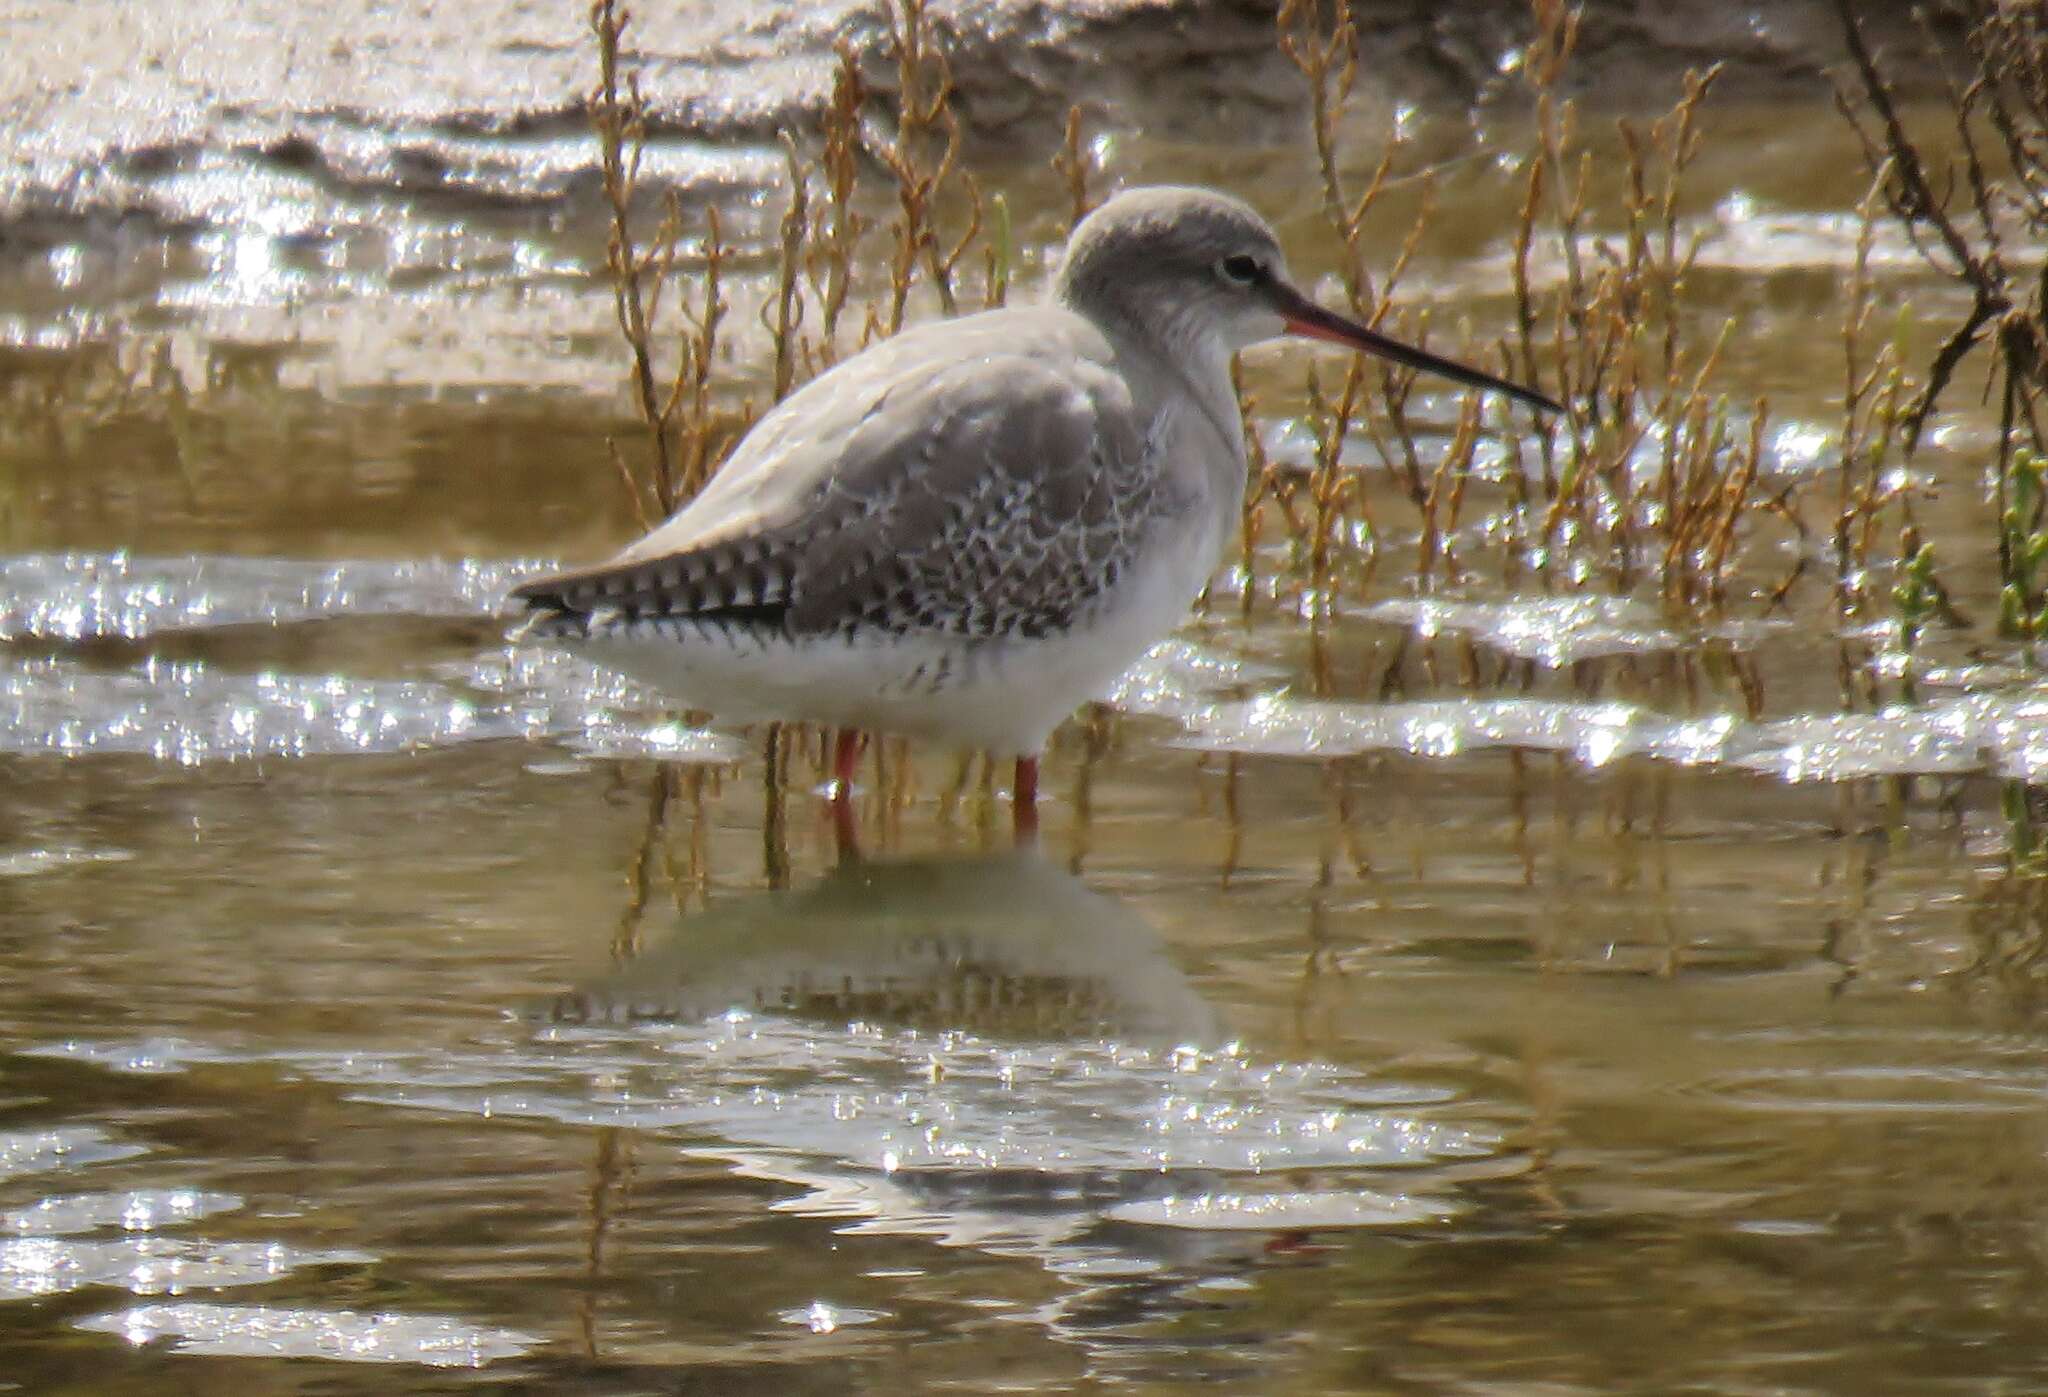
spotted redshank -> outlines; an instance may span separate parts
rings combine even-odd
[[[1329,340],[1554,412],[1559,405],[1538,392],[1396,341],[1312,302],[1290,284],[1275,232],[1244,202],[1206,189],[1163,187],[1124,192],[1074,229],[1045,302],[914,327],[833,368],[781,403],[757,424],[703,491],[670,519],[604,564],[526,582],[514,592],[535,613],[527,633],[579,642],[592,657],[729,721],[808,721],[839,727],[836,792],[849,789],[861,731],[897,732],[1016,758],[1015,802],[1022,822],[1036,797],[1037,755],[1056,724],[1110,683],[1179,620],[1205,584],[1240,516],[1248,463],[1229,363],[1239,349],[1287,333]]]

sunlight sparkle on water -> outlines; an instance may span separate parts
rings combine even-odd
[[[1248,1231],[1323,1228],[1400,1227],[1445,1221],[1466,1209],[1455,1200],[1356,1190],[1334,1190],[1325,1192],[1305,1191],[1272,1194],[1214,1193],[1121,1203],[1107,1209],[1105,1215],[1116,1221],[1162,1227],[1209,1231]]]
[[[412,1364],[437,1367],[479,1367],[499,1359],[519,1356],[541,1343],[537,1337],[511,1330],[478,1326],[441,1316],[288,1309],[279,1307],[186,1303],[145,1305],[76,1321],[79,1329],[116,1334],[137,1347],[170,1338],[174,1352],[206,1355],[285,1358],[308,1357],[334,1361]]]
[[[833,1305],[818,1299],[806,1307],[781,1311],[777,1317],[784,1323],[806,1328],[815,1334],[830,1334],[843,1327],[874,1323],[888,1316],[883,1312]]]
[[[105,1132],[93,1126],[74,1126],[45,1130],[0,1132],[0,1180],[23,1174],[115,1161],[147,1153],[148,1146],[113,1139]]]
[[[45,1198],[34,1204],[0,1214],[0,1231],[42,1236],[84,1233],[115,1226],[129,1232],[145,1232],[186,1223],[217,1213],[239,1209],[244,1202],[238,1195],[189,1189],[142,1189],[121,1193],[83,1194]]]
[[[305,1250],[274,1242],[220,1242],[153,1235],[138,1235],[106,1240],[38,1236],[0,1242],[0,1299],[48,1296],[91,1286],[112,1286],[140,1295],[180,1294],[190,1290],[266,1284],[304,1266],[366,1263],[374,1258],[356,1250]]]

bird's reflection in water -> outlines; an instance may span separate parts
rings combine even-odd
[[[724,900],[685,922],[672,938],[559,999],[552,1017],[580,1022],[695,1021],[735,1008],[770,1011],[839,1024],[854,1021],[1013,1040],[1107,1038],[1156,1043],[1213,1043],[1219,1035],[1215,1016],[1168,955],[1156,930],[1126,905],[1093,891],[1026,845],[991,855],[869,861],[849,858],[808,887]]]
[[[1032,1311],[1038,1323],[1106,1356],[1141,1327],[1216,1308],[1215,1285],[1314,1259],[1318,1230],[1374,1224],[1406,1233],[1441,1228],[1459,1212],[1457,1172],[1501,1161],[1490,1134],[1426,1118],[1447,1096],[1329,1064],[1270,1061],[1221,1041],[1221,1027],[1147,920],[1024,847],[978,857],[846,861],[805,888],[715,900],[661,944],[552,1001],[549,1031],[608,1055],[606,1095],[595,1113],[666,1133],[686,1150],[804,1191],[774,1207],[862,1234],[893,1233],[1035,1262],[1066,1283],[1058,1299]],[[593,1103],[526,1091],[525,1108],[590,1120]],[[1201,1198],[1218,1200],[1208,1221],[1170,1221],[1171,1209]],[[644,1067],[630,1066],[638,1043],[653,1048]]]

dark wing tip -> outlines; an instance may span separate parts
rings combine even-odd
[[[714,625],[772,629],[784,625],[789,606],[786,581],[777,586],[759,572],[750,572],[749,546],[685,557],[616,564],[531,578],[510,588],[507,597],[527,608],[523,635],[588,637],[624,625],[645,621],[688,621]]]
[[[507,592],[508,601],[523,604],[524,610],[508,636],[515,642],[538,639],[585,639],[590,633],[591,599],[575,600],[576,574],[554,573],[531,578],[512,587]]]
[[[564,575],[551,574],[518,583],[510,589],[508,595],[511,600],[522,602],[531,610],[547,609],[560,610],[570,609]]]

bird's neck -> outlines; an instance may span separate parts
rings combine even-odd
[[[1121,302],[1095,288],[1086,292],[1063,281],[1053,288],[1051,300],[1094,324],[1112,343],[1134,379],[1150,387],[1148,407],[1154,414],[1165,410],[1171,398],[1183,398],[1196,409],[1200,430],[1214,435],[1213,449],[1198,453],[1200,460],[1214,466],[1208,486],[1235,506],[1242,494],[1248,469],[1240,407],[1231,374],[1232,346],[1203,318],[1193,313],[1177,314],[1152,306],[1149,314],[1132,314]]]
[[[1234,507],[1243,493],[1248,469],[1241,410],[1231,372],[1232,349],[1218,335],[1192,333],[1176,339],[1148,336],[1131,344],[1132,351],[1145,357],[1162,386],[1176,388],[1195,407],[1201,430],[1213,436],[1215,449],[1199,453],[1200,459],[1213,465],[1215,478],[1208,483]]]

